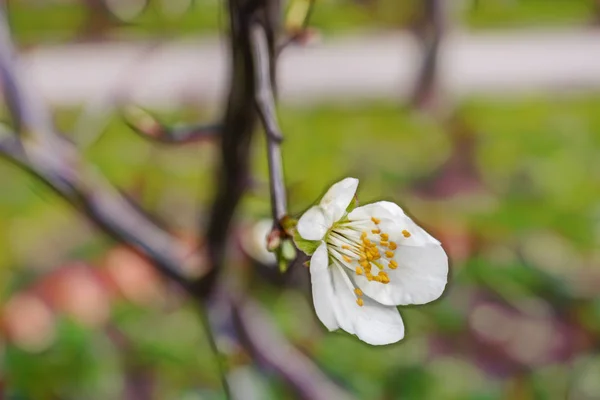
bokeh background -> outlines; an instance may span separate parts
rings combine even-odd
[[[303,267],[278,279],[275,268],[238,260],[254,296],[262,302],[291,343],[313,359],[329,377],[361,399],[600,399],[600,66],[599,1],[589,0],[466,0],[445,3],[436,80],[419,95],[413,95],[419,66],[419,37],[430,32],[423,25],[423,2],[391,0],[317,0],[311,22],[311,38],[305,46],[293,46],[282,55],[280,117],[285,137],[283,152],[291,212],[300,213],[332,182],[348,175],[361,178],[360,201],[387,199],[398,202],[443,243],[451,259],[450,281],[444,297],[430,305],[400,308],[408,331],[402,343],[381,348],[371,347],[344,333],[327,333],[314,314]],[[0,342],[0,399],[223,399],[216,360],[194,305],[155,274],[146,261],[99,231],[48,188],[7,161],[0,160],[0,285],[2,328]],[[223,2],[214,0],[112,0],[12,0],[8,2],[12,28],[32,80],[55,110],[57,124],[114,183],[190,242],[212,199],[216,145],[209,141],[181,146],[164,146],[136,136],[121,117],[125,105],[143,105],[168,124],[208,121],[219,115],[226,76],[223,41],[227,24]],[[243,355],[224,361],[231,370],[232,390],[249,399],[292,398],[292,391],[271,372],[258,369]],[[251,224],[270,215],[263,137],[258,134],[254,149],[255,185],[238,212],[240,242],[252,235]]]

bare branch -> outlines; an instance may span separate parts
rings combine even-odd
[[[0,147],[3,153],[38,177],[66,199],[75,205],[100,226],[124,242],[137,248],[152,259],[157,267],[167,276],[184,286],[189,288],[189,281],[182,271],[186,264],[198,268],[198,273],[203,274],[208,271],[199,269],[200,257],[196,254],[192,254],[183,243],[154,222],[117,190],[92,166],[84,161],[74,145],[55,131],[49,112],[28,82],[20,73],[21,69],[11,41],[6,17],[4,13],[0,16],[0,69],[3,80],[3,88],[20,140],[7,138],[4,132]]]
[[[2,79],[3,85],[2,89],[4,93],[8,108],[17,132],[22,133],[30,133],[42,139],[46,138],[52,134],[48,131],[48,127],[52,125],[52,118],[43,105],[38,99],[34,89],[27,79],[23,79],[22,74],[23,69],[17,57],[16,51],[13,47],[8,23],[6,19],[6,12],[5,5],[1,3],[0,14],[0,74]]]
[[[268,44],[265,29],[258,23],[254,23],[251,30],[252,38],[252,48],[255,65],[256,83],[256,89],[255,98],[257,109],[266,133],[270,139],[280,143],[283,139],[277,118],[275,108],[275,102],[272,84],[273,78],[271,68]]]
[[[12,161],[19,164],[25,163],[27,162],[25,153],[21,144],[18,138],[11,136],[14,133],[9,132],[3,125],[0,129],[0,154],[8,158]]]
[[[89,166],[80,164],[78,168],[72,167],[65,163],[58,157],[45,153],[45,149],[40,148],[27,153],[16,138],[3,139],[0,143],[0,151],[29,172],[34,174],[58,193],[73,204],[106,231],[122,241],[136,248],[148,256],[165,275],[187,288],[189,281],[181,270],[192,270],[201,275],[208,271],[199,268],[200,256],[194,253],[182,242],[154,222],[107,181],[100,173]]]
[[[233,303],[234,318],[238,329],[246,346],[261,364],[275,371],[290,384],[303,399],[322,400],[353,399],[352,395],[335,384],[306,356],[293,346],[280,334],[265,310],[258,303],[247,297]]]
[[[280,145],[283,138],[276,114],[273,87],[274,72],[265,30],[261,24],[255,23],[252,27],[251,33],[253,40],[253,54],[255,62],[255,71],[257,84],[255,98],[257,109],[267,137],[267,149],[269,169],[272,211],[274,221],[279,223],[287,214],[287,202]]]
[[[197,291],[208,294],[223,263],[229,228],[239,201],[247,189],[250,181],[250,147],[252,136],[257,124],[257,114],[255,104],[255,72],[256,68],[252,55],[254,37],[251,33],[251,27],[257,21],[263,21],[270,29],[268,35],[269,48],[273,48],[274,29],[277,25],[275,18],[279,16],[279,0],[267,0],[255,3],[242,0],[228,0],[231,32],[229,37],[231,50],[230,87],[225,115],[223,119],[221,138],[221,161],[217,174],[217,193],[213,204],[205,237],[208,253],[212,268],[210,275],[198,282]]]
[[[145,138],[163,143],[174,144],[190,143],[206,139],[213,138],[220,135],[222,129],[221,124],[197,125],[187,125],[172,127],[165,125],[150,113],[138,107],[127,107],[123,115],[126,122],[134,131]]]

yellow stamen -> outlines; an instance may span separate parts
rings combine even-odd
[[[351,247],[348,245],[345,244],[341,246],[343,248],[341,249],[351,250]]]
[[[384,268],[384,266],[380,263],[376,261],[374,261],[373,264],[377,266],[380,270],[383,270]]]
[[[395,260],[391,260],[388,265],[390,269],[396,269],[398,266],[397,262]]]
[[[389,246],[389,242],[385,241],[381,241],[380,244],[380,245],[384,247],[388,247]]]
[[[359,266],[357,267],[356,268],[356,274],[358,275],[362,275],[363,273],[363,269]]]
[[[369,272],[368,273],[367,271],[366,276],[368,280],[368,281],[372,281],[374,279],[373,275]]]
[[[386,233],[381,233],[380,235],[381,239],[385,241],[389,240],[389,235]]]
[[[405,230],[403,230],[402,233],[405,238],[409,238],[411,235],[409,231]]]
[[[357,296],[362,296],[363,294],[362,290],[359,288],[355,288],[354,291]]]
[[[371,219],[375,224],[379,224],[381,221],[381,220],[375,217],[371,217]]]
[[[364,302],[362,298],[358,298],[356,301],[356,302],[361,308],[364,304]]]
[[[378,282],[382,282],[382,277],[378,276],[374,276],[373,279],[374,281]]]
[[[365,239],[367,236],[367,232],[363,231],[361,234],[361,239]]]
[[[394,256],[394,252],[389,250],[385,252],[386,257],[391,258]]]
[[[379,234],[381,232],[380,229],[374,229],[370,231],[374,234]]]
[[[389,246],[387,246],[391,249],[389,250],[395,250],[397,248],[397,244],[394,242],[389,242]]]
[[[360,262],[359,264],[364,267],[366,268],[370,265],[368,261],[365,260],[365,261]]]
[[[349,257],[345,255],[343,255],[344,262],[345,260],[347,263],[351,263],[352,261],[353,260]]]

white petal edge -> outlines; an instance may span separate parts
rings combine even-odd
[[[322,242],[313,255],[310,261],[310,269],[312,288],[313,302],[317,316],[322,323],[326,326],[330,332],[339,328],[335,315],[334,306],[334,291],[330,269],[328,266],[328,256],[326,244]]]
[[[334,307],[339,326],[349,333],[354,334],[361,340],[372,345],[384,345],[399,342],[404,336],[404,325],[399,312],[396,307],[383,305],[366,296],[362,296],[364,304],[360,307],[356,302],[356,297],[353,284],[343,268],[334,264],[331,268],[336,301]]]
[[[379,201],[381,202],[372,203],[359,207],[350,212],[348,216],[349,220],[368,220],[374,217],[381,220],[380,227],[384,232],[390,234],[390,240],[396,241],[398,245],[413,246],[440,245],[440,242],[428,233],[405,214],[401,207],[394,203],[386,201]],[[404,229],[411,234],[408,238],[403,235]]]
[[[277,264],[277,260],[275,254],[267,250],[267,238],[273,226],[273,221],[270,219],[262,219],[251,226],[248,230],[241,238],[241,244],[244,251],[251,257],[264,265],[273,266]]]
[[[341,219],[354,197],[359,183],[359,179],[348,177],[332,185],[322,198],[319,205],[321,206],[331,224]]]
[[[297,228],[298,232],[303,239],[310,240],[321,240],[325,235],[327,231],[331,226],[331,223],[328,221],[323,209],[319,206],[313,206],[302,215],[298,221]]]
[[[429,245],[425,246],[399,246],[394,258],[398,264],[398,268],[394,270],[385,268],[391,282],[385,285],[374,281],[369,282],[364,276],[353,276],[352,279],[364,293],[380,303],[387,305],[397,305],[426,304],[439,298],[445,290],[448,274],[448,258],[441,245]]]

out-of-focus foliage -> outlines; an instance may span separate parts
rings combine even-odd
[[[18,42],[29,44],[51,41],[76,40],[83,38],[133,40],[152,37],[159,39],[172,38],[195,34],[220,34],[226,25],[226,11],[222,2],[217,0],[134,0],[107,1],[114,6],[104,11],[98,8],[86,8],[83,1],[76,0],[58,1],[13,0],[9,4]],[[590,24],[598,19],[598,4],[593,0],[458,0],[447,3],[449,18],[462,26],[478,29],[499,28],[571,26]],[[372,31],[407,28],[414,24],[419,14],[420,0],[399,1],[395,0],[316,0],[311,25],[328,34],[341,34],[364,30]]]

